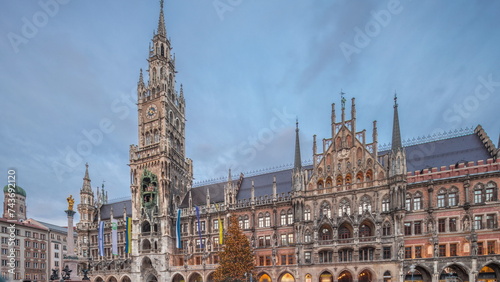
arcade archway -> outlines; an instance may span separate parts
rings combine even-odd
[[[341,272],[338,277],[338,282],[353,282],[353,278],[351,273],[349,271],[345,270]]]
[[[481,268],[481,269],[478,274],[478,278],[477,282],[494,282],[499,281],[500,275],[500,268],[498,265],[494,264],[490,264]]]
[[[259,282],[272,282],[272,280],[270,276],[268,274],[264,273],[260,275],[258,281]]]
[[[333,276],[330,272],[326,271],[325,271],[321,273],[319,278],[319,282],[333,282]]]
[[[359,272],[358,278],[358,282],[370,282],[375,281],[375,280],[372,273],[368,270],[365,270],[360,273]]]
[[[175,274],[172,279],[172,282],[185,282],[185,281],[184,277],[180,274]]]
[[[469,278],[468,271],[466,270],[462,267],[458,265],[454,264],[446,267],[442,270],[439,276],[439,281],[442,282],[468,282]]]
[[[203,278],[202,277],[199,273],[196,272],[192,274],[189,278],[189,282],[203,282]]]
[[[282,275],[279,280],[281,282],[295,282],[295,278],[290,273],[286,273]]]

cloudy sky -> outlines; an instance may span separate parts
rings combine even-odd
[[[402,137],[407,139],[481,124],[494,142],[498,144],[500,124],[498,117],[500,86],[499,17],[500,1],[314,1],[285,0],[267,1],[228,0],[202,1],[166,0],[165,7],[167,33],[176,56],[177,88],[182,82],[187,103],[186,154],[194,161],[195,182],[225,176],[230,167],[234,173],[253,171],[293,163],[295,117],[299,119],[303,161],[311,159],[312,135],[317,134],[319,140],[330,137],[330,103],[340,103],[341,88],[349,102],[351,97],[356,97],[358,130],[366,128],[371,141],[372,120],[378,120],[380,143],[390,142],[394,92],[398,92]],[[147,69],[148,46],[158,22],[159,2],[154,0],[97,1],[41,0],[37,1],[1,1],[0,6],[0,75],[1,112],[0,180],[6,185],[8,169],[16,169],[18,184],[28,192],[28,216],[58,224],[65,224],[66,197],[71,194],[78,197],[87,161],[94,189],[104,183],[111,199],[129,196],[128,148],[137,142],[137,114],[135,106],[135,92],[140,68]]]

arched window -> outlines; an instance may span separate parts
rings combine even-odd
[[[150,145],[151,143],[151,136],[149,132],[147,132],[146,135],[146,145]]]
[[[319,232],[320,230],[320,236],[321,240],[325,241],[328,240],[332,240],[333,236],[332,235],[332,230],[330,226],[325,224],[321,226]]]
[[[382,236],[390,236],[391,234],[391,224],[389,222],[385,222],[382,227]]]
[[[360,238],[365,237],[369,237],[373,236],[372,232],[372,228],[370,226],[366,224],[362,224],[359,228],[359,236]]]
[[[361,214],[366,211],[371,212],[371,200],[369,196],[367,195],[365,195],[361,198],[359,208],[359,213]]]
[[[445,188],[441,188],[438,193],[437,198],[437,207],[440,208],[445,207],[446,205],[446,190]]]
[[[286,214],[285,210],[282,210],[280,214],[280,224],[283,226],[287,224],[286,219]]]
[[[309,206],[307,206],[305,207],[304,216],[304,220],[306,221],[310,221],[311,219],[311,211]]]
[[[153,83],[156,83],[157,77],[157,73],[156,68],[153,68],[152,73],[152,79]]]
[[[364,178],[363,177],[363,173],[360,171],[359,171],[356,176],[356,182],[358,183],[363,182]]]
[[[241,216],[239,216],[238,219],[238,221],[240,229],[244,229],[243,217]]]
[[[450,188],[448,195],[448,206],[453,207],[457,206],[459,201],[458,190],[458,188],[453,186],[454,187]]]
[[[154,142],[157,143],[159,142],[160,136],[158,131],[156,130],[155,129],[154,136]]]
[[[339,186],[343,184],[343,179],[342,175],[338,175],[336,179],[336,185]]]
[[[383,197],[382,202],[382,212],[389,212],[390,210],[390,202],[389,195],[388,197],[387,195]]]
[[[341,200],[339,206],[339,216],[345,215],[343,214],[349,215],[351,214],[350,201],[345,198]]]
[[[416,192],[414,197],[413,200],[413,210],[421,210],[422,208],[422,195],[419,191],[417,192]]]
[[[366,173],[366,181],[370,181],[373,180],[373,173],[371,169],[368,169]]]
[[[292,209],[289,209],[287,214],[288,218],[287,221],[288,219],[288,224],[293,224],[293,214]]]
[[[304,242],[306,243],[310,243],[312,240],[311,234],[310,230],[306,230],[304,237]]]
[[[406,194],[405,203],[405,207],[407,211],[411,211],[412,210],[411,207],[412,197],[410,193],[408,193]]]
[[[265,217],[265,227],[270,227],[271,225],[271,220],[270,213],[268,212],[266,212]]]
[[[321,215],[327,217],[327,218],[331,218],[331,211],[330,204],[326,202],[323,202],[321,209]]]
[[[351,229],[347,224],[343,224],[339,229],[338,231],[340,242],[341,243],[347,243],[350,241],[348,240],[341,240],[344,239],[348,239],[352,238],[352,234]]]
[[[250,216],[246,215],[244,217],[244,229],[249,229],[249,217]]]
[[[486,202],[493,201],[497,201],[497,186],[495,182],[491,181],[489,182],[488,182],[485,188],[485,200]]]
[[[327,177],[326,182],[326,188],[328,188],[332,187],[332,179],[329,175],[329,177]]]
[[[350,173],[349,172],[346,176],[345,181],[346,184],[351,184],[352,182],[352,177]]]
[[[323,181],[324,180],[319,180],[317,183],[317,188],[320,189],[324,188]]]
[[[264,218],[262,213],[259,213],[258,218],[258,227],[264,227]]]

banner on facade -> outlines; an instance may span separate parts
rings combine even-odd
[[[102,221],[99,222],[98,233],[98,243],[99,255],[101,256],[105,256],[104,251],[104,222]]]
[[[111,235],[112,239],[112,254],[117,256],[118,254],[118,234],[117,229],[118,221],[115,219],[113,219],[111,223],[112,231]]]
[[[130,253],[131,253],[131,237],[132,224],[131,219],[130,217],[126,217],[126,221],[125,240],[125,253],[129,254]]]
[[[182,248],[181,233],[181,209],[178,209],[177,212],[176,232],[176,246],[179,250],[180,249]]]
[[[200,214],[199,207],[197,206],[195,207],[197,220],[198,231],[200,243],[200,248],[202,249],[204,248],[203,243],[201,229],[200,218]]]

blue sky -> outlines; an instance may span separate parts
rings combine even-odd
[[[317,134],[319,140],[330,137],[330,103],[336,103],[339,110],[341,88],[346,94],[349,109],[351,96],[356,98],[358,130],[367,129],[370,142],[372,120],[378,120],[379,143],[391,142],[393,93],[398,92],[402,138],[407,139],[481,124],[494,142],[498,143],[500,128],[498,114],[500,87],[500,34],[498,30],[500,1],[317,1],[281,0],[271,1],[227,0],[205,1],[166,0],[165,21],[176,58],[177,88],[182,82],[187,103],[186,147],[188,157],[194,160],[195,181],[225,176],[230,166],[235,174],[293,163],[295,117],[299,119],[303,161],[311,159],[313,134]],[[134,98],[140,68],[147,69],[148,46],[158,22],[159,1],[95,1],[41,0],[37,1],[1,1],[0,6],[0,75],[1,112],[0,180],[6,183],[8,169],[17,169],[18,184],[28,192],[28,217],[65,225],[66,198],[69,194],[78,195],[87,161],[93,188],[104,182],[110,199],[129,196],[128,148],[137,142],[137,117]]]

